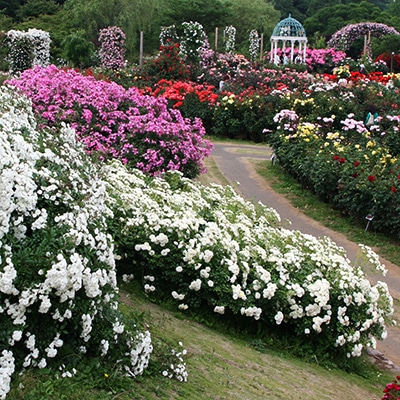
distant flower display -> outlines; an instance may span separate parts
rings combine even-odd
[[[29,29],[27,32],[15,30],[11,30],[7,32],[8,44],[9,47],[8,60],[10,64],[10,72],[14,74],[37,65],[45,67],[49,65],[51,40],[50,35],[48,32],[36,29]]]
[[[252,30],[249,35],[249,46],[250,58],[253,62],[256,60],[260,45],[259,35],[258,34],[257,30]]]
[[[386,35],[396,35],[400,34],[395,28],[386,25],[381,23],[367,22],[362,22],[364,23],[350,24],[335,33],[327,43],[328,46],[343,50],[348,50],[353,41],[362,36],[370,34],[372,36],[380,38]]]
[[[236,28],[233,26],[227,26],[224,31],[225,43],[225,49],[226,53],[233,53],[235,47],[236,35]]]
[[[99,40],[101,44],[100,56],[101,62],[101,67],[109,69],[119,69],[124,67],[125,61],[125,50],[124,48],[126,36],[124,32],[118,27],[114,26],[115,27],[110,27],[100,30]]]
[[[203,27],[200,23],[191,21],[182,23],[184,33],[180,43],[181,47],[181,52],[191,61],[197,61],[200,56],[200,51],[203,46],[206,39],[206,35]]]
[[[176,29],[176,25],[172,25],[167,27],[163,27],[159,36],[161,46],[165,46],[170,43],[175,43],[179,42],[179,38]]]

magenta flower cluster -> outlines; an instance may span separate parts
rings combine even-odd
[[[363,23],[351,24],[347,25],[335,33],[328,42],[327,46],[337,48],[343,50],[347,50],[350,46],[353,41],[362,36],[370,34],[375,37],[381,38],[386,35],[396,35],[400,34],[395,28],[386,25],[381,23],[367,22],[361,22]]]
[[[116,158],[129,165],[152,175],[158,175],[168,170],[180,170],[185,176],[192,177],[204,171],[203,161],[211,152],[212,144],[204,139],[205,130],[200,119],[191,120],[183,118],[180,111],[167,108],[167,100],[141,94],[137,88],[133,87],[127,90],[115,83],[98,80],[91,76],[84,76],[72,69],[58,69],[54,64],[46,68],[40,67],[25,71],[17,78],[6,82],[20,89],[32,101],[35,112],[44,119],[46,125],[57,125],[62,122],[68,123],[75,129],[77,136],[85,145],[88,152],[98,154],[102,160]]]
[[[330,71],[342,61],[346,58],[346,54],[344,51],[338,50],[332,47],[329,47],[324,49],[319,49],[307,48],[305,62],[306,60],[307,70],[315,72],[326,72]],[[277,55],[280,56],[285,53],[290,59],[291,52],[291,48],[287,47],[284,52],[280,49],[277,50]],[[270,59],[270,54],[268,51],[265,55],[266,59]],[[298,53],[298,49],[295,49],[294,54],[294,59]]]
[[[101,46],[100,52],[101,66],[107,69],[119,69],[125,67],[125,44],[126,34],[118,27],[115,26],[106,28],[100,30],[99,39]]]
[[[307,48],[306,53],[306,63],[309,70],[313,70],[318,69],[318,67],[328,66],[331,67],[337,66],[340,62],[346,58],[346,53],[331,47],[324,49],[313,49]]]

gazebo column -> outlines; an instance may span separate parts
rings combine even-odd
[[[293,40],[291,40],[291,55],[290,59],[291,63],[293,63],[294,57],[294,47],[295,41]]]
[[[273,63],[277,65],[276,58],[277,60],[277,58],[278,40],[275,39],[271,40],[271,53],[270,62]]]
[[[272,63],[274,59],[274,41],[271,40],[271,44],[270,57],[270,63]]]

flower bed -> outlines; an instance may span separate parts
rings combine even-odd
[[[91,76],[84,76],[71,69],[63,70],[50,65],[47,69],[38,67],[32,70],[27,70],[17,79],[9,80],[8,84],[15,86],[32,100],[35,112],[49,125],[56,125],[62,122],[69,123],[90,153],[96,153],[102,159],[117,158],[133,167],[138,168],[150,174],[158,174],[171,169],[182,171],[187,177],[194,177],[203,171],[202,161],[211,151],[212,145],[203,138],[205,131],[200,119],[196,118],[192,121],[183,118],[179,111],[167,109],[167,100],[144,95],[135,86],[127,90],[115,83],[98,80]]]
[[[341,354],[350,357],[359,356],[364,346],[375,346],[375,340],[386,337],[384,321],[392,311],[392,300],[384,283],[371,284],[362,272],[361,263],[351,266],[343,251],[327,238],[319,239],[296,231],[292,232],[279,227],[279,217],[274,210],[260,205],[256,207],[236,194],[232,188],[216,186],[208,188],[184,178],[177,172],[166,174],[163,179],[155,178],[150,180],[140,171],[128,171],[117,160],[102,170],[112,202],[110,206],[115,213],[109,227],[118,244],[116,249],[125,271],[142,278],[145,292],[160,299],[174,301],[179,309],[201,312],[207,309],[226,319],[228,324],[238,324],[245,318],[247,327],[259,324],[259,328],[267,331],[290,332],[290,336],[305,346],[313,346],[313,351],[324,357]],[[384,270],[377,257],[370,249],[360,245],[361,251],[377,270]],[[318,341],[318,349],[313,345]]]
[[[279,112],[275,118],[277,128],[275,132],[270,132],[268,139],[282,165],[306,187],[323,199],[342,211],[359,219],[360,224],[368,214],[373,216],[373,228],[391,235],[397,235],[400,231],[400,199],[397,192],[400,187],[400,153],[398,105],[399,101],[399,91],[390,86],[386,86],[380,83],[369,81],[368,85],[362,82],[356,84],[343,86],[336,83],[318,83],[312,86],[307,93],[291,95],[290,107]],[[366,125],[366,118],[370,110],[377,115],[372,125]]]

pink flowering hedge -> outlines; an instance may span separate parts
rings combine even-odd
[[[59,69],[52,65],[46,68],[39,67],[24,71],[20,77],[6,82],[16,87],[32,100],[34,110],[44,121],[46,125],[55,126],[63,122],[69,123],[75,129],[78,139],[84,143],[88,152],[98,155],[102,160],[113,158],[121,159],[122,162],[152,175],[157,175],[168,170],[178,170],[188,177],[194,177],[204,171],[203,161],[210,153],[213,145],[204,139],[205,130],[200,119],[196,118],[192,121],[184,118],[178,110],[168,109],[166,99],[144,95],[135,87],[126,89],[116,83],[97,80],[91,76],[84,76],[72,69]]]
[[[350,46],[356,39],[368,34],[376,37],[380,38],[386,35],[397,35],[400,33],[394,28],[381,23],[369,22],[360,22],[362,23],[351,24],[347,25],[335,33],[328,42],[328,46],[333,47],[338,49],[347,50]]]

